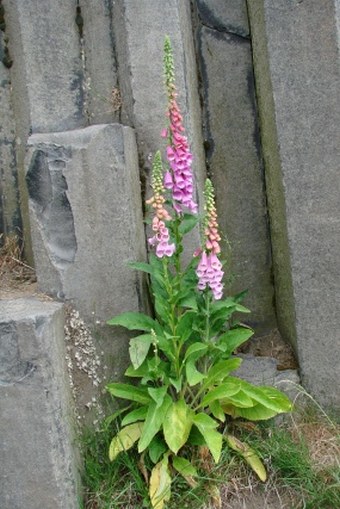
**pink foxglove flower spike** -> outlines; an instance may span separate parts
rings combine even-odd
[[[220,247],[219,243],[221,239],[218,230],[217,216],[215,204],[214,191],[211,181],[207,178],[205,185],[204,198],[205,196],[205,207],[204,230],[203,234],[204,238],[204,243],[203,250],[200,261],[196,270],[196,273],[199,279],[198,285],[198,289],[202,291],[208,286],[211,290],[216,301],[221,299],[223,294],[223,287],[222,280],[224,273],[222,269],[222,264],[219,259]]]
[[[174,67],[172,48],[168,36],[165,41],[164,50],[164,63],[166,84],[168,95],[168,107],[169,127],[168,134],[169,144],[166,151],[167,157],[170,167],[170,171],[166,172],[164,183],[165,187],[172,190],[173,206],[177,213],[182,213],[184,208],[186,208],[193,213],[197,213],[198,206],[193,199],[193,178],[191,166],[192,162],[192,156],[186,136],[183,134],[185,130],[182,123],[183,118],[176,100],[177,95],[175,86]],[[163,130],[162,135],[166,132]]]
[[[152,178],[152,187],[154,194],[146,203],[154,208],[155,214],[152,223],[152,229],[154,233],[154,236],[148,239],[149,244],[155,247],[156,256],[160,258],[166,256],[171,257],[175,251],[175,243],[169,243],[170,237],[168,229],[164,221],[172,220],[168,212],[164,207],[165,199],[163,195],[164,193],[163,178],[163,171],[160,151],[155,154],[153,165]]]

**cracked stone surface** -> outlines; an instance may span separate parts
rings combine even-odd
[[[0,310],[0,437],[0,475],[1,479],[0,502],[1,509],[78,509],[78,478],[73,440],[73,413],[65,363],[64,326],[63,304],[30,298],[13,300],[2,300]]]

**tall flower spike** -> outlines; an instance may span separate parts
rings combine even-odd
[[[177,213],[181,213],[185,207],[192,212],[197,213],[198,206],[193,199],[193,178],[191,166],[192,162],[192,155],[189,149],[187,138],[184,134],[183,119],[180,110],[176,101],[177,94],[175,84],[174,65],[173,54],[170,39],[166,36],[164,47],[164,59],[165,81],[168,97],[168,108],[167,115],[169,118],[169,127],[168,136],[169,144],[166,151],[168,161],[171,169],[166,173],[164,183],[165,187],[172,190],[173,206]],[[162,133],[164,138],[164,129]]]
[[[213,185],[209,179],[206,178],[204,195],[205,201],[205,215],[203,223],[203,232],[204,246],[200,261],[196,270],[196,273],[199,279],[198,285],[198,289],[202,291],[208,286],[212,292],[215,300],[221,299],[223,291],[222,279],[224,274],[222,270],[222,264],[217,256],[220,252],[220,247],[219,243],[221,239],[218,230],[217,215],[216,211]]]
[[[163,195],[164,193],[163,180],[163,171],[160,151],[157,151],[154,158],[152,173],[152,181],[151,185],[153,190],[153,196],[145,202],[154,208],[155,215],[152,221],[152,229],[154,233],[154,236],[148,239],[149,244],[155,247],[156,256],[160,258],[166,256],[171,257],[175,251],[175,243],[169,243],[170,237],[168,229],[165,224],[165,221],[172,219],[168,212],[164,207],[165,199]]]

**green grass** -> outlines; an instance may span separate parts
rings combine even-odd
[[[205,509],[212,495],[220,490],[223,501],[223,507],[232,507],[233,498],[247,505],[247,498],[254,492],[268,499],[274,495],[290,501],[281,507],[292,509],[340,509],[340,454],[337,460],[337,455],[340,450],[338,427],[333,428],[322,420],[313,422],[313,416],[309,415],[307,421],[292,425],[286,424],[279,426],[273,421],[254,426],[254,430],[246,431],[234,425],[232,430],[238,437],[256,450],[265,463],[269,476],[266,484],[260,483],[243,460],[227,448],[224,449],[220,463],[216,466],[212,462],[203,468],[198,468],[200,475],[197,487],[191,489],[180,475],[175,476],[172,485],[172,495],[166,509]],[[115,430],[112,424],[109,429],[99,432],[89,431],[82,437],[82,449],[84,461],[83,482],[85,493],[85,499],[81,509],[150,509],[150,505],[147,487],[139,465],[139,455],[133,451],[120,454],[115,462],[109,462],[107,451]],[[146,468],[150,471],[152,466],[146,454],[144,459]],[[280,509],[280,505],[268,505]],[[263,505],[261,509],[268,507]]]

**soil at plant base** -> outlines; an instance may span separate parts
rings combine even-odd
[[[297,369],[299,367],[295,356],[292,347],[284,341],[277,329],[273,329],[269,334],[254,337],[244,344],[238,351],[240,353],[249,353],[255,356],[268,357],[272,357],[278,361],[277,368],[278,370]]]

